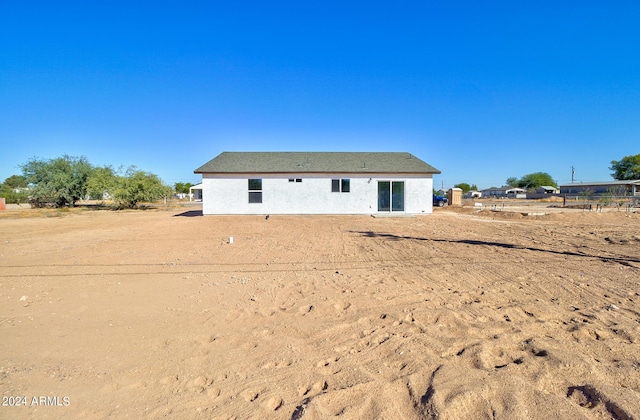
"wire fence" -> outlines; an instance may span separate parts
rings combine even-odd
[[[605,195],[597,196],[565,195],[563,198],[563,207],[568,207],[588,209],[591,211],[601,211],[605,208],[616,208],[619,210],[625,209],[628,211],[632,211],[640,208],[640,196],[623,196]]]
[[[540,196],[527,194],[526,197],[511,198],[505,197],[484,197],[464,200],[464,206],[480,206],[497,210],[506,210],[513,207],[538,207],[576,209],[580,209],[584,211],[617,211],[640,212],[640,196],[621,195],[617,196],[612,195],[588,196],[576,194],[569,195],[561,194],[548,194]]]

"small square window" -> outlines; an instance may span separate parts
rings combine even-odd
[[[262,192],[249,192],[249,203],[262,203]]]
[[[248,182],[248,186],[249,190],[262,190],[262,179],[249,179]]]

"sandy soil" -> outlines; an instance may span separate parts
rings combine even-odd
[[[18,212],[0,217],[0,418],[173,418],[188,419],[229,418],[320,419],[338,415],[348,419],[483,419],[565,419],[640,418],[640,214],[568,212],[537,217],[483,210],[445,208],[417,218],[378,218],[355,216],[194,217],[194,210],[43,212],[32,218]]]

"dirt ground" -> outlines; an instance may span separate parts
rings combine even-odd
[[[621,212],[592,213],[577,211],[534,216],[477,209],[438,209],[431,215],[408,218],[377,218],[361,216],[308,216],[234,217],[200,216],[196,209],[138,211],[5,212],[0,219],[0,418],[168,418],[191,419],[227,418],[322,419],[338,415],[346,419],[493,419],[640,419],[640,214]]]

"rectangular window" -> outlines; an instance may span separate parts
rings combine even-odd
[[[332,179],[332,192],[341,192],[346,193],[350,192],[350,179]]]
[[[350,192],[350,179],[342,179],[341,182],[341,190],[343,193],[346,192]]]
[[[300,178],[296,179],[295,178],[295,182],[299,183],[302,182],[302,179],[298,179]]]
[[[248,181],[249,199],[249,203],[262,203],[262,179],[249,179]]]
[[[249,179],[248,182],[248,187],[250,191],[261,191],[262,189],[262,179]]]

